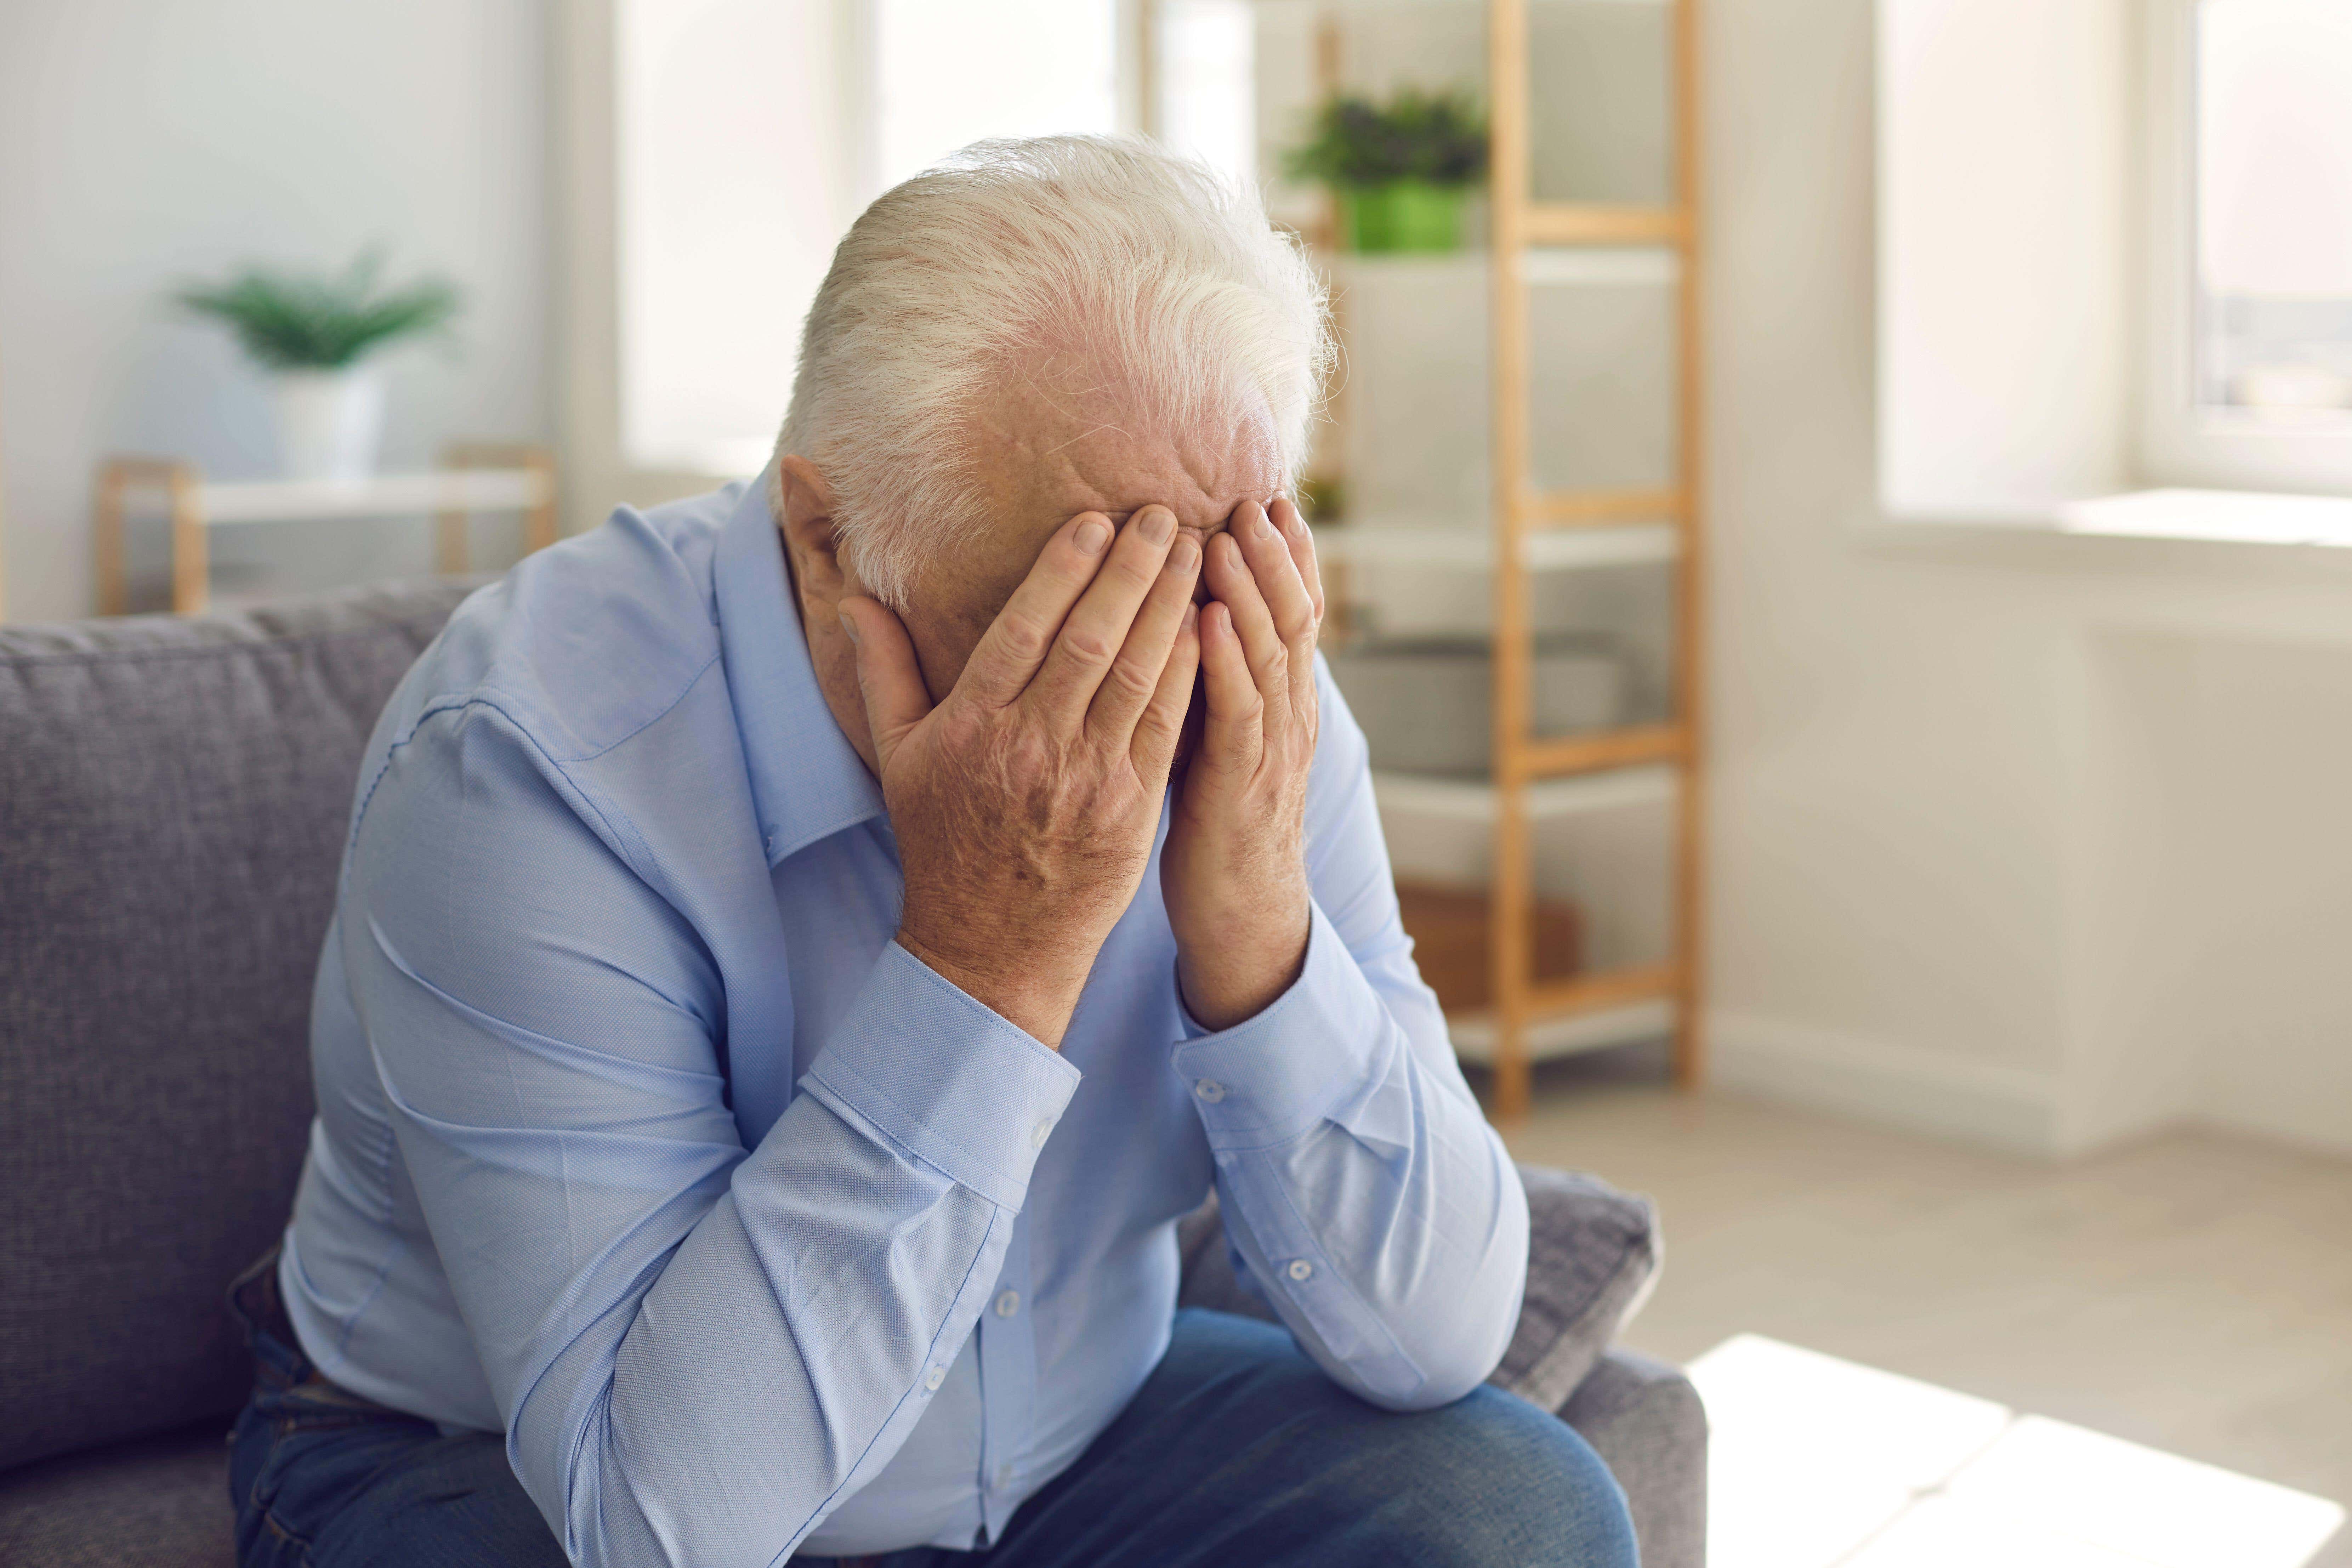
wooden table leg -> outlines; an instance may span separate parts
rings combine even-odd
[[[465,574],[470,568],[470,515],[461,511],[445,511],[436,514],[436,571],[446,575]]]
[[[523,442],[450,442],[444,447],[441,464],[446,469],[505,467],[526,469],[537,479],[537,499],[522,511],[525,554],[555,543],[559,533],[554,458],[546,447]],[[445,574],[457,574],[469,570],[469,552],[463,531],[467,523],[461,514],[445,513],[439,517],[438,569]]]
[[[101,616],[119,616],[127,613],[128,599],[124,552],[124,493],[130,476],[125,463],[111,458],[101,464],[94,494],[92,530],[98,610]]]
[[[184,465],[174,464],[167,482],[171,525],[172,552],[173,611],[180,615],[200,615],[209,606],[208,537],[193,473]]]
[[[558,518],[553,456],[545,447],[526,447],[522,464],[539,478],[541,500],[527,513],[525,519],[525,547],[527,552],[539,551],[555,543],[558,536]]]
[[[166,498],[170,521],[173,611],[184,614],[200,613],[208,604],[208,538],[203,510],[201,476],[194,465],[163,458],[120,457],[104,459],[100,465],[93,490],[92,531],[96,595],[100,615],[130,614],[127,561],[127,518],[131,491],[162,489]]]

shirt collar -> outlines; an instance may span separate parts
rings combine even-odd
[[[805,635],[791,593],[779,530],[770,508],[770,475],[765,472],[746,489],[717,541],[716,595],[721,650],[737,725],[740,732],[766,858],[771,867],[809,844],[883,813],[879,785],[834,720],[818,685]]]

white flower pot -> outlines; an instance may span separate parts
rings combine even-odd
[[[382,437],[385,402],[383,381],[379,371],[364,367],[328,371],[313,370],[280,372],[273,378],[281,472],[288,479],[323,480],[360,480],[373,474]]]

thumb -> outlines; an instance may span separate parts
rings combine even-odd
[[[879,764],[884,770],[908,732],[930,712],[932,705],[908,634],[896,615],[879,602],[866,596],[845,596],[838,604],[842,626],[853,644],[862,696]]]

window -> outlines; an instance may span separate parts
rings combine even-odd
[[[2144,143],[2147,217],[2143,260],[2133,281],[2143,290],[2138,465],[2143,483],[2321,493],[2352,491],[2352,8],[2338,0],[2142,0],[2148,6]]]
[[[762,467],[788,395],[800,322],[854,209],[856,31],[844,6],[757,0],[615,0],[614,10],[614,151],[618,443],[624,466],[695,475],[744,475]]]
[[[1113,132],[1119,126],[1117,8],[1108,0],[1021,0],[973,5],[969,0],[873,0],[876,169],[860,204],[973,141],[986,137]]]
[[[1158,0],[1154,47],[1159,75],[1155,91],[1156,133],[1172,148],[1198,159],[1239,183],[1255,186],[1258,182],[1255,39],[1258,18],[1252,0]]]
[[[986,136],[1113,131],[1128,121],[1127,5],[1118,0],[611,0],[614,276],[610,300],[583,298],[575,308],[614,312],[616,430],[593,444],[617,447],[617,468],[684,476],[742,476],[762,466],[789,396],[801,323],[842,232],[873,196],[964,144]]]
[[[1977,522],[2027,521],[2119,531],[2352,542],[2352,508],[2267,508],[2227,493],[2263,490],[2327,496],[2352,491],[2352,4],[2345,0],[1879,0],[1879,404],[1881,502],[1892,517]]]
[[[2352,419],[2352,7],[2340,0],[2201,0],[2195,23],[2195,402],[2203,410],[2262,424],[2295,426]]]

